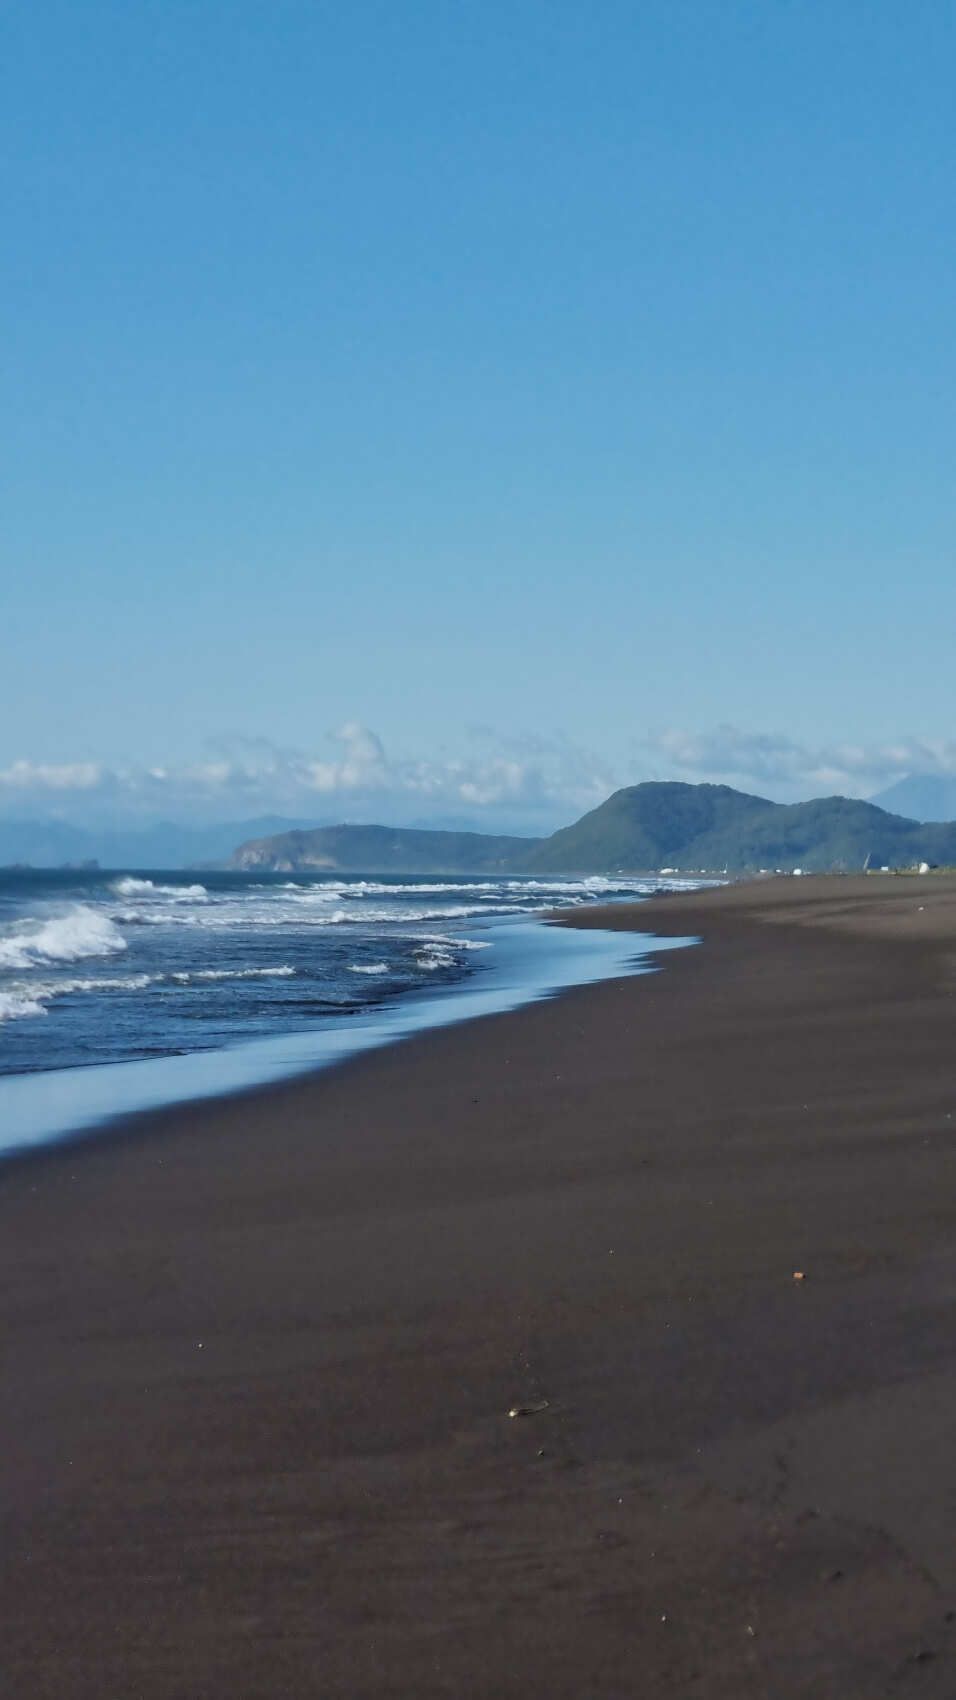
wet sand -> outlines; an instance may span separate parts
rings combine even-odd
[[[665,1696],[831,1700],[956,1694],[956,879],[771,880],[575,917],[576,922],[702,936],[701,948],[664,955],[660,973],[576,990],[554,1001],[423,1036],[318,1076],[236,1099],[144,1117],[122,1133],[9,1163],[0,1171],[3,1374],[2,1692],[12,1700],[277,1700],[285,1696],[609,1700]]]

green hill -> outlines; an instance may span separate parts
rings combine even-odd
[[[230,865],[244,869],[398,873],[581,873],[670,869],[744,872],[762,869],[860,869],[865,865],[956,864],[956,824],[921,824],[857,800],[833,797],[785,806],[722,785],[649,782],[620,790],[574,824],[542,839],[368,826],[338,826],[291,832],[247,842],[236,851]]]
[[[747,824],[774,805],[723,786],[651,782],[620,790],[573,825],[556,832],[532,853],[529,865],[542,871],[598,871],[614,868],[656,869],[685,859],[690,846],[706,842],[718,845],[729,839],[739,840]],[[706,865],[725,865],[717,851],[718,861]]]
[[[233,854],[230,865],[244,870],[358,872],[387,873],[501,873],[523,867],[529,854],[540,842],[535,839],[474,833],[391,828],[377,825],[359,826],[340,825],[306,830],[297,830],[245,843]]]
[[[753,871],[761,868],[860,869],[868,859],[873,866],[956,861],[956,825],[922,825],[858,800],[834,797],[785,806],[723,786],[651,782],[621,790],[569,828],[558,831],[531,853],[527,867],[536,871],[598,871],[660,868]]]

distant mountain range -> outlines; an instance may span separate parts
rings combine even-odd
[[[77,866],[94,861],[105,867],[152,869],[201,866],[210,863],[223,863],[229,858],[237,843],[249,837],[280,833],[307,823],[274,815],[236,822],[195,827],[162,822],[139,828],[85,828],[57,820],[0,820],[0,866],[21,863],[35,867]]]
[[[761,868],[816,871],[890,865],[956,863],[956,824],[924,824],[888,812],[868,802],[834,797],[786,806],[721,785],[650,782],[620,790],[574,824],[544,839],[492,837],[484,834],[416,831],[378,826],[337,826],[271,835],[242,844],[230,860],[234,868],[285,871],[432,873],[442,872],[587,873],[661,870],[755,871]]]
[[[924,775],[914,774],[903,778],[869,800],[886,810],[920,822],[948,822],[956,819],[956,776]]]
[[[0,821],[0,864],[20,863],[41,867],[97,862],[106,867],[150,869],[220,865],[253,870],[421,873],[526,873],[648,871],[663,868],[747,871],[763,868],[860,868],[869,856],[871,866],[902,865],[918,862],[956,864],[956,826],[937,816],[937,809],[956,815],[956,780],[913,776],[881,795],[894,810],[870,802],[834,797],[786,806],[721,785],[651,782],[622,789],[573,824],[544,839],[442,829],[342,825],[314,827],[311,823],[271,816],[232,823],[187,827],[174,823],[96,830],[57,821]]]

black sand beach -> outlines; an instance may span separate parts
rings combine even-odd
[[[956,1694],[956,1088],[953,1063],[956,879],[772,880],[575,917],[575,923],[701,935],[702,947],[668,955],[659,974],[603,983],[542,1004],[424,1036],[317,1076],[239,1099],[149,1116],[122,1133],[9,1163],[0,1172],[3,1340],[3,1692],[14,1700],[275,1700],[279,1697],[705,1697],[836,1700]]]

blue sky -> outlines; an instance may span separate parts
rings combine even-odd
[[[566,819],[614,785],[646,777],[723,778],[777,796],[871,791],[909,769],[956,772],[953,684],[954,107],[955,9],[948,4],[844,0],[438,3],[8,0],[1,17],[0,130],[5,218],[0,695],[0,810],[244,813],[271,806],[318,818],[463,818],[519,826]]]

